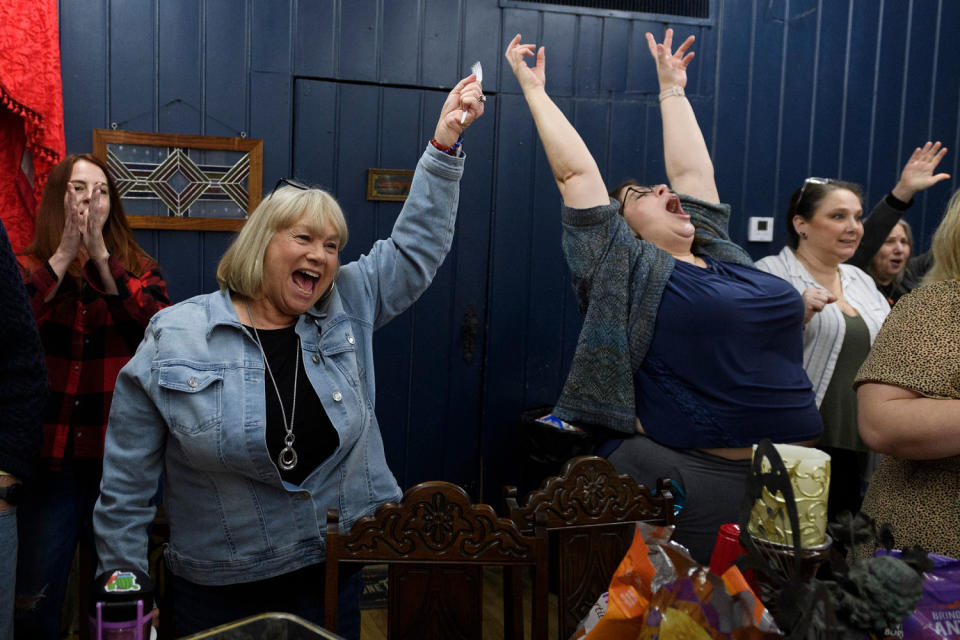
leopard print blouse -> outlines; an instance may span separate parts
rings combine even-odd
[[[908,388],[930,398],[960,399],[960,280],[934,283],[920,288],[902,298],[892,310],[855,380],[855,387],[864,382],[877,382]],[[918,544],[928,551],[960,559],[960,456],[935,460],[915,461],[885,455],[872,479],[861,509],[878,523],[890,523],[898,548]]]

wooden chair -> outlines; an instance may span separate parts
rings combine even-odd
[[[419,484],[407,491],[399,503],[385,503],[373,515],[359,519],[347,534],[339,531],[339,513],[333,509],[328,511],[326,540],[325,627],[336,633],[337,621],[338,566],[341,562],[388,563],[388,637],[392,640],[442,638],[482,638],[482,567],[486,565],[503,566],[505,575],[509,569],[532,568],[533,589],[531,629],[534,640],[547,640],[548,563],[546,533],[542,527],[536,527],[532,535],[523,535],[512,521],[498,517],[490,505],[471,503],[465,490],[448,482],[433,481]],[[516,616],[512,612],[523,612],[520,590],[511,591],[513,600],[508,603],[505,589],[504,604],[514,625],[505,629],[505,637],[522,638],[522,615]]]
[[[670,481],[665,479],[658,480],[657,495],[625,474],[618,474],[606,459],[595,456],[580,456],[567,461],[559,475],[545,480],[540,489],[530,493],[522,507],[518,502],[516,487],[506,487],[505,493],[508,515],[524,532],[531,533],[538,526],[544,526],[548,533],[551,561],[557,564],[555,589],[558,596],[559,638],[569,638],[600,594],[608,590],[609,582],[631,543],[636,520],[659,525],[674,524],[673,498]],[[512,578],[509,590],[518,589],[517,579]]]

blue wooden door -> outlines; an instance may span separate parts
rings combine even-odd
[[[463,485],[473,496],[479,496],[481,379],[482,374],[492,175],[490,145],[470,145],[470,140],[490,139],[492,122],[482,120],[469,129],[465,146],[467,164],[462,184],[454,245],[430,288],[413,307],[375,334],[376,406],[389,464],[403,488],[424,480],[442,478]],[[293,175],[305,182],[321,186],[336,195],[348,221],[350,238],[341,258],[345,263],[368,251],[375,240],[388,236],[403,203],[367,201],[366,184],[368,168],[413,169],[433,132],[446,91],[297,78],[294,89]]]

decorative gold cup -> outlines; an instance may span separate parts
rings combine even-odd
[[[776,444],[776,448],[781,457],[789,475],[799,518],[800,539],[802,548],[820,547],[826,539],[827,507],[830,475],[830,456],[824,452],[815,448],[792,445]],[[752,509],[748,530],[754,537],[781,545],[793,546],[792,530],[784,497],[780,492],[774,495],[764,487],[761,498],[757,500]],[[764,461],[764,472],[770,471],[768,464]]]

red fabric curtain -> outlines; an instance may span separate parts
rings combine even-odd
[[[65,150],[59,40],[58,31],[57,0],[1,0],[0,5],[0,216],[6,228],[15,251],[21,251],[33,237],[35,209],[49,172],[63,158]]]

